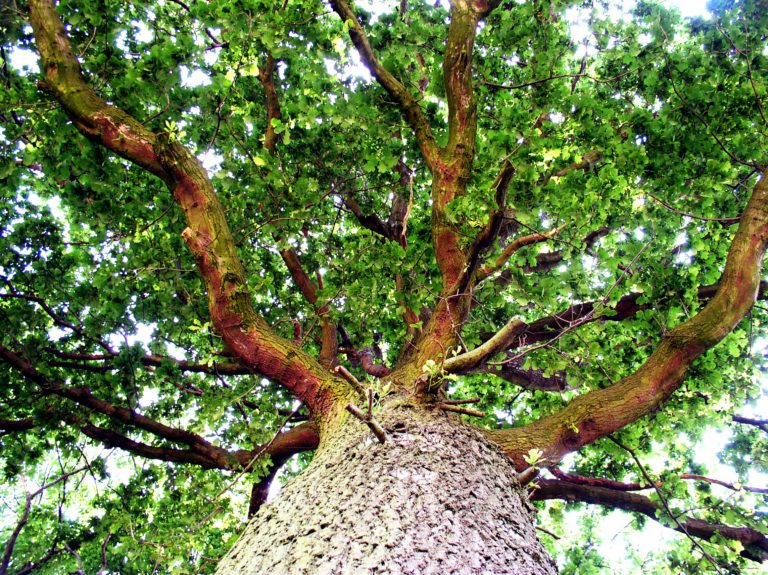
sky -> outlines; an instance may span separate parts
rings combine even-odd
[[[638,537],[629,523],[629,516],[621,514],[612,513],[599,520],[607,532],[615,535],[598,544],[600,554],[613,562],[614,573],[628,573],[632,566],[624,564],[623,550],[626,545],[632,545],[640,555],[646,555],[664,548],[669,544],[669,531],[654,522],[648,522],[642,536]],[[707,434],[703,444],[709,447],[705,449],[693,447],[696,451],[698,461],[708,466],[719,479],[734,481],[735,477],[733,470],[718,463],[716,455],[725,445],[728,439],[728,433],[713,430]],[[29,50],[9,50],[11,66],[18,70],[26,69],[31,73],[37,73],[37,55]],[[700,16],[707,17],[706,0],[666,0],[666,4],[677,7],[683,16],[689,17]],[[202,71],[185,68],[180,71],[184,85],[202,85],[210,81]],[[373,12],[386,10],[394,5],[399,4],[399,0],[358,0],[358,5]],[[564,533],[570,528],[577,529],[576,514],[568,514],[562,527]],[[151,339],[151,328],[147,325],[147,333],[137,333],[130,339],[139,341]],[[353,74],[367,77],[367,71],[349,70]],[[627,10],[634,4],[634,0],[624,0],[624,6]],[[765,476],[755,476],[756,484],[764,483]],[[743,415],[760,415],[756,413],[744,412]],[[578,35],[578,26],[575,26],[574,35]]]
[[[677,7],[683,16],[687,17],[702,16],[706,17],[708,13],[706,6],[707,0],[666,0],[667,5]],[[30,50],[10,50],[10,64],[19,71],[25,67],[33,72],[37,72],[37,56]],[[358,5],[373,12],[382,12],[399,3],[400,0],[358,0]],[[182,72],[186,84],[202,84],[210,81],[208,77],[199,77],[200,71],[190,71],[185,68]],[[624,9],[629,9],[635,4],[635,0],[624,0]],[[441,0],[444,4],[448,4],[448,0]]]

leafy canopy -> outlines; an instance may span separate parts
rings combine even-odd
[[[83,138],[55,101],[38,87],[39,71],[24,57],[37,51],[23,1],[0,3],[3,58],[0,97],[0,343],[35,368],[38,378],[20,372],[6,353],[0,375],[0,464],[4,480],[1,540],[11,540],[29,500],[30,510],[6,567],[17,574],[33,561],[39,573],[100,569],[130,573],[210,572],[243,525],[251,485],[270,477],[270,459],[261,448],[279,431],[296,427],[296,402],[284,388],[233,363],[212,324],[202,282],[181,234],[187,225],[172,196],[157,178]],[[629,10],[599,2],[506,2],[480,24],[475,43],[473,76],[478,113],[477,151],[467,192],[448,204],[445,217],[467,249],[497,207],[490,189],[505,161],[513,167],[500,238],[482,254],[487,266],[516,238],[539,232],[552,236],[519,249],[476,289],[459,345],[473,350],[514,317],[530,323],[584,302],[599,302],[593,320],[518,358],[526,346],[496,358],[514,360],[502,375],[494,366],[449,381],[453,397],[480,397],[481,425],[491,428],[523,425],[557,412],[572,399],[633,373],[669,331],[702,308],[702,288],[718,282],[736,225],[767,156],[766,99],[768,11],[762,1],[711,2],[712,18],[685,20],[659,4],[642,1]],[[431,176],[405,115],[363,66],[347,35],[350,27],[319,0],[233,0],[221,2],[61,0],[58,9],[85,75],[97,95],[194,152],[208,170],[229,222],[256,310],[274,330],[317,357],[325,320],[340,327],[341,361],[362,380],[361,351],[370,347],[377,363],[393,366],[443,288],[432,240]],[[756,417],[766,404],[763,368],[765,310],[758,304],[725,342],[695,362],[683,386],[655,413],[583,449],[561,467],[581,476],[657,485],[648,498],[708,522],[767,530],[765,495],[737,488],[766,482],[766,429],[732,420],[733,416]],[[449,135],[446,89],[441,70],[449,14],[441,4],[412,0],[355,10],[381,62],[415,96],[440,146]],[[610,524],[561,502],[549,502],[538,516],[542,526],[563,539],[542,535],[566,573],[607,573],[609,560],[594,548],[613,537]],[[622,569],[669,573],[757,569],[739,555],[745,545],[718,535],[696,546],[684,535],[664,543],[662,550],[628,551]],[[50,392],[50,384],[66,387],[203,439],[224,452],[247,451],[238,465],[178,459],[192,442],[70,395]],[[309,303],[281,254],[292,250],[315,288],[316,302]],[[272,57],[281,114],[268,115],[263,78]],[[736,490],[686,478],[684,474],[725,478]],[[31,499],[24,497],[54,479],[83,467]],[[661,509],[655,515],[669,527],[676,523]],[[305,456],[287,468],[287,476],[302,466]],[[273,151],[264,142],[271,131],[276,139]]]

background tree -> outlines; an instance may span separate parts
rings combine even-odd
[[[607,572],[608,564],[596,549],[607,526],[587,512],[572,530],[571,501],[630,511],[639,529],[648,517],[682,533],[662,554],[627,558],[654,572],[750,572],[768,557],[765,510],[766,420],[760,414],[764,340],[760,266],[768,237],[765,119],[768,11],[761,1],[711,3],[712,18],[686,21],[655,3],[641,2],[629,10],[604,2],[406,2],[377,4],[375,13],[343,0],[238,1],[209,3],[28,0],[0,4],[2,41],[0,263],[2,473],[5,477],[0,573],[213,572],[252,514],[255,518],[219,572],[330,572],[378,565],[399,572],[498,570],[551,573],[554,568],[536,540],[527,500],[543,501],[535,520],[563,572]],[[261,508],[276,473],[295,474],[319,445],[313,465],[290,485],[276,505]],[[701,458],[716,428],[730,441],[716,458]],[[39,71],[17,64],[30,52],[40,56]]]

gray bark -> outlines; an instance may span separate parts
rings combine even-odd
[[[237,544],[218,566],[217,575],[357,575],[380,574],[532,575],[556,573],[556,567],[535,536],[533,511],[508,459],[491,443],[454,416],[409,405],[389,406],[375,414],[389,435],[384,445],[375,441],[367,425],[349,416],[331,437],[323,441],[310,467],[300,476],[287,484],[274,504],[266,505],[253,517]]]

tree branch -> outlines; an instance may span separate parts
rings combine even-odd
[[[237,358],[253,370],[279,382],[317,413],[330,413],[338,403],[336,397],[344,384],[291,342],[277,335],[253,309],[243,269],[221,205],[200,162],[175,140],[175,136],[167,133],[155,134],[124,112],[102,101],[85,82],[61,21],[51,0],[33,0],[29,2],[31,22],[41,57],[46,89],[57,99],[77,128],[90,139],[155,174],[167,184],[183,211],[188,225],[182,236],[195,259],[206,288],[212,323]]]
[[[500,366],[481,365],[463,373],[465,374],[482,373],[494,376],[527,390],[561,393],[572,389],[569,385],[565,371],[556,372],[551,375],[545,375],[545,371],[540,369],[525,369],[521,367],[524,360],[516,361]]]
[[[347,0],[330,0],[331,6],[348,28],[349,35],[363,62],[380,85],[393,97],[404,114],[407,121],[414,133],[425,161],[431,165],[436,161],[437,148],[427,120],[417,102],[402,83],[389,72],[379,61],[361,25],[350,4]]]
[[[374,363],[373,358],[373,353],[370,348],[366,347],[359,353],[360,367],[368,374],[380,378],[387,376],[392,371],[384,365]]]
[[[731,419],[735,422],[755,426],[768,433],[768,420],[761,420],[737,415],[733,415]]]
[[[318,305],[317,287],[305,272],[294,248],[280,249],[280,254],[294,281],[304,297],[313,307],[321,323],[322,338],[319,359],[322,365],[330,369],[338,364],[338,354],[337,331],[336,326],[329,319],[330,305]]]
[[[600,505],[641,514],[658,521],[657,513],[664,511],[661,505],[640,494],[601,487],[556,480],[540,479],[531,494],[530,499],[537,501],[556,499]],[[768,539],[764,534],[747,527],[734,527],[710,523],[695,518],[679,517],[681,527],[671,527],[677,531],[707,540],[716,535],[742,543],[745,547],[741,554],[748,559],[763,561],[768,557]]]
[[[581,161],[572,163],[569,165],[561,169],[544,176],[537,184],[537,186],[543,187],[554,177],[562,177],[575,170],[583,170],[585,173],[593,171],[597,172],[597,165],[603,158],[603,153],[598,150],[591,150],[582,156]]]
[[[561,480],[582,485],[596,486],[621,491],[635,491],[654,488],[654,486],[649,484],[633,483],[625,483],[602,478],[595,478],[578,475],[570,474],[564,472],[555,467],[548,468],[555,477]],[[755,487],[738,485],[717,479],[697,474],[683,473],[679,477],[683,480],[699,481],[719,485],[733,491],[746,491],[756,493],[768,493],[768,489]]]
[[[547,241],[559,233],[563,228],[562,226],[545,232],[531,234],[517,238],[508,244],[497,258],[491,263],[482,266],[478,272],[476,281],[478,284],[500,270],[510,258],[514,254],[524,247]]]
[[[107,343],[99,339],[93,337],[86,333],[84,329],[66,320],[53,310],[51,306],[46,303],[44,299],[35,295],[17,291],[13,284],[5,278],[2,279],[10,291],[9,293],[0,293],[0,299],[17,299],[31,302],[36,304],[53,320],[54,324],[61,328],[69,330],[86,340],[90,341],[102,348],[108,353],[113,354],[115,353]]]
[[[200,436],[183,429],[172,427],[157,421],[126,407],[118,406],[96,397],[89,389],[72,387],[53,382],[23,358],[0,344],[0,357],[27,378],[40,386],[44,393],[64,398],[120,423],[148,432],[157,437],[176,443],[188,445],[191,450],[179,450],[154,447],[134,441],[116,432],[87,423],[81,424],[75,415],[70,422],[78,426],[84,434],[94,439],[146,457],[170,461],[179,461],[224,469],[231,469],[246,464],[253,456],[254,451],[239,450],[232,453],[211,443]],[[265,452],[276,455],[292,450],[298,445],[311,445],[318,431],[314,424],[305,423],[277,438]]]
[[[555,477],[562,481],[575,484],[596,487],[600,487],[617,491],[637,491],[651,488],[651,486],[638,483],[627,483],[601,478],[596,478],[588,477],[566,473],[555,467],[550,467],[549,470]]]
[[[641,293],[631,293],[620,298],[614,306],[605,309],[611,310],[612,314],[595,314],[590,316],[598,302],[587,302],[574,305],[556,314],[539,319],[527,325],[518,338],[511,342],[510,349],[549,340],[575,323],[582,325],[596,321],[622,321],[632,317],[641,311],[658,306],[652,302],[641,304],[637,301],[645,295]],[[701,302],[708,301],[717,293],[718,284],[698,287],[698,297]],[[764,299],[768,294],[768,282],[761,281],[758,293],[758,299]]]
[[[509,347],[512,341],[518,339],[527,326],[524,322],[514,317],[492,337],[487,341],[471,351],[459,355],[445,360],[443,364],[443,370],[449,373],[464,373],[477,367],[489,358]]]
[[[258,78],[264,90],[265,96],[265,105],[267,113],[265,134],[263,147],[271,154],[274,154],[279,137],[273,124],[273,120],[278,120],[282,117],[280,104],[274,81],[274,73],[276,66],[276,61],[272,54],[268,53],[264,67],[259,67]]]
[[[484,228],[479,232],[470,248],[466,257],[468,263],[459,280],[456,291],[460,293],[464,292],[470,285],[474,286],[482,281],[482,273],[477,271],[481,255],[492,246],[498,236],[505,218],[507,192],[515,170],[514,166],[505,158],[500,171],[491,187],[494,191],[494,200],[496,207],[490,215]]]
[[[715,295],[699,313],[669,332],[647,361],[634,373],[607,388],[592,391],[575,399],[561,411],[520,428],[485,431],[487,436],[501,445],[520,467],[523,463],[522,454],[533,448],[541,449],[548,461],[558,461],[561,457],[613,432],[656,410],[682,383],[689,365],[728,334],[751,308],[758,294],[762,261],[768,240],[768,179],[764,175],[755,187],[732,243],[718,289]]]
[[[350,191],[346,191],[339,194],[345,205],[352,213],[360,224],[370,231],[388,240],[393,240],[390,228],[377,214],[365,214],[362,208],[355,198],[352,196]]]
[[[336,327],[329,319],[328,314],[330,310],[329,305],[318,306],[317,288],[304,270],[296,252],[293,248],[280,249],[280,254],[294,281],[304,297],[314,307],[316,315],[320,318],[322,334],[322,339],[319,360],[324,367],[331,368],[338,362]],[[263,147],[271,155],[276,155],[276,147],[279,137],[273,122],[282,118],[280,102],[274,80],[274,73],[276,66],[276,61],[272,54],[268,53],[265,65],[259,69],[258,77],[265,94],[265,105],[267,112],[267,123]]]
[[[739,485],[729,482],[696,474],[681,474],[680,478],[686,480],[699,481],[722,486],[733,491],[746,491],[756,493],[768,494],[768,488],[762,488]]]
[[[31,508],[31,503],[33,499],[51,487],[65,480],[71,476],[81,472],[87,470],[87,465],[82,467],[72,470],[61,475],[54,480],[47,483],[32,493],[27,492],[25,495],[25,503],[21,518],[19,519],[6,544],[5,550],[0,563],[0,575],[6,575],[17,539],[23,529],[28,521]]]
[[[32,430],[36,425],[35,419],[33,417],[29,417],[18,420],[0,420],[0,436],[15,432]]]
[[[124,435],[114,431],[88,423],[83,423],[78,426],[81,432],[88,437],[103,444],[109,448],[118,448],[122,450],[144,458],[170,462],[195,464],[207,469],[231,469],[235,466],[233,456],[229,465],[224,465],[219,461],[190,449],[184,450],[166,447],[158,447],[135,441]]]

